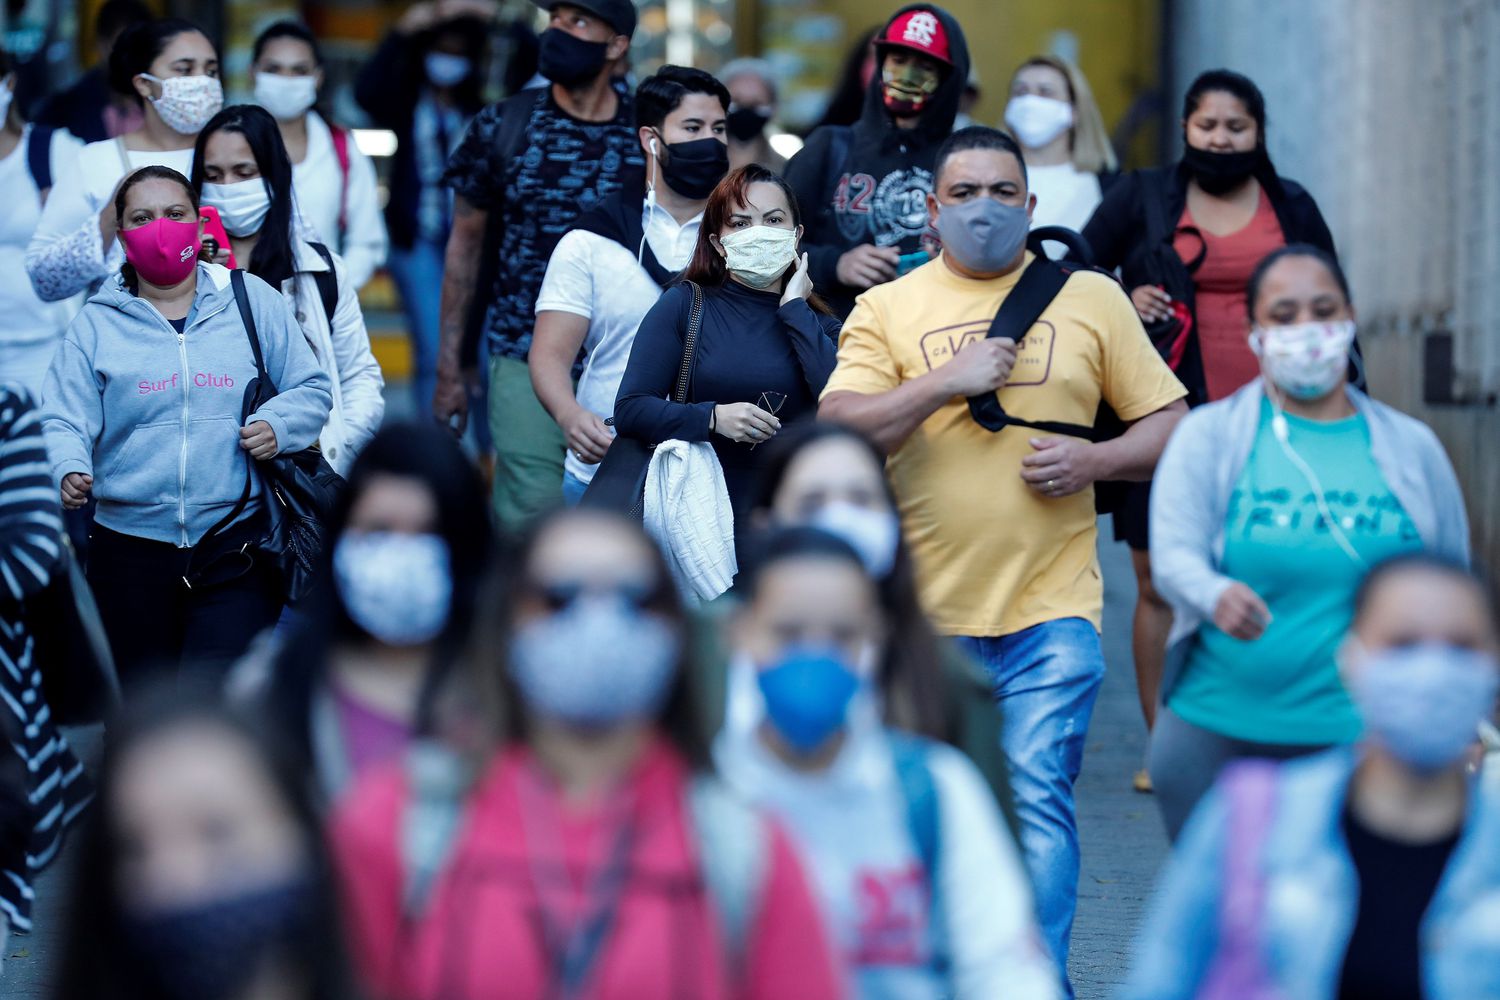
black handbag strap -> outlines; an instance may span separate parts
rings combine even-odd
[[[245,287],[243,270],[230,270],[230,283],[254,357],[260,386],[272,386],[264,362],[257,329]],[[206,531],[195,547],[195,551],[219,535],[240,517],[248,505],[254,485],[253,460],[246,451],[246,471],[245,482],[241,495],[228,513]],[[250,394],[256,390],[247,386],[245,404],[242,408],[242,425],[253,404]],[[184,574],[184,582],[191,588],[194,575],[191,556],[188,572]]]
[[[697,341],[701,330],[704,294],[702,288],[695,281],[685,281],[691,291],[692,303],[688,327],[684,339],[683,355],[673,393],[673,401],[679,404],[686,404],[694,365]]]
[[[1148,170],[1140,173],[1146,189],[1143,199],[1146,217],[1147,245],[1153,246],[1160,243],[1171,244],[1178,233],[1186,233],[1198,239],[1200,249],[1191,261],[1185,261],[1184,265],[1189,275],[1193,275],[1206,259],[1208,249],[1205,237],[1197,226],[1174,226],[1167,220],[1165,207],[1168,193],[1166,172]]]
[[[1013,340],[1019,347],[1027,333],[1063,288],[1073,271],[1038,254],[1025,269],[1014,287],[1004,300],[991,323],[985,339],[1003,337]],[[974,420],[989,431],[997,432],[1010,425],[1093,441],[1100,440],[1101,436],[1095,427],[1056,421],[1031,421],[1008,414],[999,401],[997,391],[968,397],[969,409]]]

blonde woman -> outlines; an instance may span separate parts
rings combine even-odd
[[[1081,231],[1102,199],[1101,175],[1106,182],[1117,172],[1118,163],[1087,81],[1078,68],[1054,56],[1035,56],[1021,65],[1012,77],[1004,124],[1021,145],[1032,191],[1038,197],[1032,227],[1058,225]]]

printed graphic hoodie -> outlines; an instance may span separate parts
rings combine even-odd
[[[230,271],[216,264],[199,263],[195,301],[180,335],[149,302],[130,293],[119,274],[107,280],[73,320],[47,374],[43,395],[44,429],[55,484],[72,472],[93,475],[98,523],[119,533],[190,547],[240,499],[250,469],[248,454],[239,445],[245,391],[257,374],[250,342],[230,285]],[[303,450],[315,442],[332,408],[331,385],[280,292],[248,273],[244,281],[267,370],[279,393],[243,422],[268,422],[282,452]],[[259,480],[240,522],[260,512]]]
[[[887,27],[913,10],[927,10],[937,17],[946,31],[953,63],[913,129],[899,129],[884,105],[881,73],[878,68],[867,90],[862,118],[852,126],[823,126],[810,133],[804,147],[790,162],[785,175],[797,198],[806,228],[802,247],[809,255],[810,275],[816,288],[841,316],[847,317],[859,290],[842,285],[836,275],[837,261],[844,252],[863,244],[898,247],[903,254],[921,250],[921,238],[928,228],[926,196],[932,189],[932,172],[938,147],[951,134],[971,63],[963,33],[958,21],[940,7],[921,2],[901,8],[887,23]]]

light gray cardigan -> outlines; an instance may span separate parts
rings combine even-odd
[[[1259,377],[1228,398],[1195,409],[1178,424],[1155,470],[1150,507],[1150,544],[1153,579],[1158,592],[1172,605],[1174,618],[1161,697],[1165,702],[1186,657],[1191,639],[1212,614],[1221,595],[1234,581],[1220,571],[1225,543],[1225,524],[1230,496],[1248,460],[1257,435],[1265,392]],[[1350,385],[1347,390],[1351,403],[1367,423],[1374,462],[1415,526],[1427,550],[1469,564],[1470,555],[1469,523],[1457,477],[1439,440],[1425,424],[1371,398]]]

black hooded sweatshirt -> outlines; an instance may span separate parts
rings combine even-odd
[[[938,148],[951,133],[971,65],[965,39],[957,20],[944,10],[926,2],[904,6],[886,25],[912,10],[927,10],[939,19],[947,33],[953,63],[914,129],[900,129],[884,106],[881,74],[877,70],[866,93],[862,118],[852,126],[820,126],[809,135],[803,149],[790,162],[785,175],[796,196],[806,228],[801,248],[809,254],[810,276],[817,290],[840,316],[847,317],[859,290],[843,286],[836,277],[837,263],[842,254],[859,245],[897,246],[903,254],[921,250],[921,238],[928,228],[926,196],[932,189],[932,172]]]

